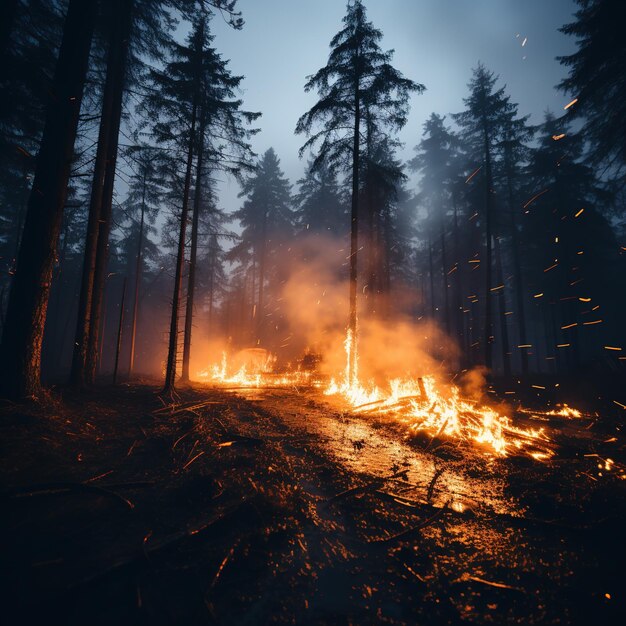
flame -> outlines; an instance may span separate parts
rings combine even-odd
[[[510,418],[487,406],[482,406],[469,399],[463,399],[457,386],[438,383],[432,375],[416,379],[391,379],[386,388],[382,389],[374,384],[362,385],[355,371],[351,377],[347,364],[345,374],[340,381],[332,379],[325,391],[326,395],[343,397],[357,414],[367,414],[390,415],[408,426],[410,432],[425,432],[433,435],[433,439],[443,437],[468,440],[483,445],[499,456],[506,456],[511,450],[525,451],[539,461],[552,457],[553,453],[547,444],[549,439],[542,429],[525,429],[514,426]],[[348,365],[351,351],[356,349],[354,339],[349,331],[344,344]],[[579,412],[566,406],[559,415],[581,416]]]
[[[222,385],[230,385],[240,388],[262,388],[270,385],[279,386],[288,386],[308,384],[310,380],[310,373],[298,370],[275,376],[274,371],[277,358],[263,349],[242,350],[235,360],[235,364],[229,363],[227,353],[223,350],[221,361],[196,374],[196,379],[202,382],[209,382]],[[256,358],[250,358],[250,355],[256,355]],[[242,364],[236,362],[244,360]]]
[[[487,453],[502,457],[513,454],[525,454],[539,461],[545,461],[554,455],[554,445],[543,428],[525,428],[515,424],[503,409],[490,406],[483,402],[463,397],[459,388],[453,384],[439,381],[432,375],[415,378],[393,378],[383,385],[360,381],[358,371],[358,352],[355,338],[349,330],[344,341],[346,364],[340,376],[325,382],[311,372],[293,368],[281,374],[275,374],[276,357],[261,349],[242,351],[247,357],[242,365],[230,363],[225,351],[220,362],[197,374],[197,380],[223,385],[232,385],[238,388],[286,387],[307,385],[322,388],[325,395],[349,406],[353,413],[363,416],[377,416],[392,419],[406,426],[409,434],[424,433],[434,440],[453,439],[465,441],[482,446]],[[519,413],[528,414],[532,417],[551,416],[566,418],[581,418],[581,412],[565,404],[546,412],[518,409]],[[354,371],[350,371],[351,355],[354,350]]]

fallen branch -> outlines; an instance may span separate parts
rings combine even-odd
[[[367,543],[373,543],[378,544],[385,543],[385,544],[406,539],[423,529],[431,525],[442,517],[447,511],[451,501],[450,499],[445,505],[431,516],[417,525],[400,533],[387,538],[370,541]]]
[[[75,492],[79,493],[106,496],[114,499],[123,504],[125,508],[134,509],[134,505],[130,500],[111,490],[111,487],[99,486],[87,483],[80,483],[58,482],[56,483],[49,483],[33,486],[27,488],[14,491],[8,495],[13,498],[34,497],[57,495]]]
[[[437,481],[440,476],[444,473],[445,469],[441,468],[436,470],[429,484],[427,491],[427,502],[431,502],[435,487]]]
[[[525,593],[525,590],[521,588],[497,582],[489,581],[476,576],[472,576],[466,573],[459,578],[452,582],[456,583],[470,581],[479,583],[483,584],[497,588],[514,590],[520,592]]]
[[[373,490],[385,483],[384,482],[401,477],[406,477],[408,473],[408,470],[403,470],[389,476],[378,478],[362,486],[350,488],[331,497],[327,502],[328,503],[334,502],[343,498]]]

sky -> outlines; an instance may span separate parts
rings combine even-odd
[[[461,111],[472,69],[480,61],[497,74],[523,115],[530,114],[532,123],[539,123],[546,109],[558,113],[572,99],[555,88],[566,72],[554,57],[574,52],[576,42],[557,31],[563,24],[571,22],[576,6],[574,0],[365,0],[369,18],[383,33],[382,48],[395,50],[393,65],[407,77],[426,86],[425,94],[412,96],[409,122],[398,137],[406,145],[399,156],[408,161],[421,136],[423,123],[433,111],[443,115]],[[234,32],[220,16],[213,20],[214,46],[230,63],[232,73],[245,76],[242,95],[245,109],[263,112],[257,124],[262,130],[253,140],[253,149],[260,155],[271,146],[277,151],[284,172],[294,185],[303,172],[306,159],[299,160],[298,151],[306,137],[293,135],[297,119],[315,103],[315,93],[305,94],[303,87],[307,77],[327,63],[330,40],[341,28],[346,5],[345,0],[238,0],[245,22],[243,30]],[[225,178],[220,187],[221,204],[229,213],[241,205],[238,183]]]

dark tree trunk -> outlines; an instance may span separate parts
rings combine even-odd
[[[124,276],[122,291],[120,306],[120,310],[117,335],[114,367],[113,374],[113,384],[117,383],[118,370],[119,366],[119,360],[122,342],[122,335],[124,315],[126,288],[127,279]]]
[[[106,258],[106,241],[100,242],[101,234],[108,240],[107,216],[109,187],[112,194],[117,154],[117,137],[119,133],[132,13],[132,0],[117,0],[109,10],[109,45],[98,140],[91,192],[77,319],[77,324],[71,372],[71,380],[74,385],[81,387],[86,383],[93,382],[95,367],[88,367],[90,345],[94,336],[96,347],[99,322],[94,318],[95,277],[97,264],[103,261],[98,257],[103,242]],[[98,288],[104,288],[102,282]],[[102,294],[98,297],[101,303]]]
[[[440,235],[441,249],[442,275],[442,285],[444,292],[444,313],[446,333],[449,337],[451,332],[450,313],[449,305],[448,282],[447,256],[446,249],[444,215],[442,216],[441,229]]]
[[[431,237],[429,234],[429,240],[428,244],[429,252],[429,271],[430,293],[430,314],[433,321],[435,320],[435,292],[434,273],[433,250],[433,246]]]
[[[497,278],[498,286],[502,286],[498,291],[499,318],[500,322],[501,342],[503,365],[504,373],[506,377],[511,377],[511,355],[506,312],[506,301],[502,260],[500,238],[496,236],[495,241],[495,247]]]
[[[356,351],[357,343],[357,253],[358,249],[359,185],[360,137],[360,125],[361,119],[360,104],[360,90],[358,80],[355,86],[354,103],[355,108],[354,119],[352,174],[351,219],[350,252],[349,293],[349,313],[348,330],[351,342],[348,357],[348,383],[356,383],[357,369],[356,371],[357,357]]]
[[[510,171],[507,178],[510,216],[511,248],[513,263],[515,286],[515,296],[517,312],[517,323],[520,345],[527,345],[528,341],[527,336],[525,307],[524,306],[524,296],[519,237],[515,215],[515,204]],[[522,374],[525,376],[529,374],[528,355],[525,349],[521,349],[520,353]]]
[[[261,345],[263,338],[263,328],[265,316],[264,313],[264,296],[265,274],[267,251],[267,224],[268,216],[265,210],[263,218],[261,237],[261,249],[259,257],[259,274],[258,301],[256,313],[257,315],[256,336],[256,345]]]
[[[191,181],[196,128],[197,106],[197,95],[192,106],[190,131],[184,187],[176,265],[168,346],[168,352],[163,393],[170,393],[174,391],[177,365],[178,333],[178,325],[181,303],[186,233],[189,209],[189,198]]]
[[[191,243],[189,262],[187,296],[183,348],[182,375],[181,380],[190,381],[190,362],[191,342],[196,273],[199,221],[202,186],[202,174],[204,151],[205,117],[205,113],[202,111],[199,131],[198,152],[196,167],[196,175],[192,222]]]
[[[99,335],[101,323],[103,296],[108,261],[109,237],[111,222],[120,126],[121,122],[123,95],[125,86],[132,21],[132,0],[117,0],[117,18],[119,25],[115,32],[115,50],[112,111],[108,149],[102,195],[102,200],[93,279],[93,290],[89,315],[90,319],[85,366],[85,383],[93,384],[96,374],[99,349]]]
[[[387,319],[389,314],[389,298],[391,290],[391,249],[392,245],[391,220],[391,215],[388,205],[383,215],[382,234],[385,240],[379,241],[378,250],[383,250],[383,257],[379,264],[382,275],[380,281],[381,285],[377,292],[379,294],[381,290],[385,293],[382,299],[382,304],[378,305],[382,315],[383,319]]]
[[[466,335],[464,331],[464,319],[462,295],[462,283],[465,272],[464,264],[461,261],[461,252],[459,238],[458,215],[456,200],[453,194],[454,217],[453,226],[453,236],[454,254],[456,266],[456,270],[454,273],[454,286],[455,320],[457,338],[464,354],[462,362],[463,367],[467,362],[467,355],[469,351],[469,347],[466,341]]]
[[[145,171],[142,183],[142,196],[140,225],[137,248],[134,291],[133,314],[131,324],[130,350],[129,353],[129,377],[132,376],[134,370],[137,326],[138,318],[139,296],[142,272],[143,237],[146,204],[145,199],[147,183]]]
[[[17,398],[38,394],[40,386],[41,349],[53,267],[67,189],[96,13],[96,0],[70,0],[44,129],[17,262],[16,274],[12,283],[0,353],[0,391],[3,395]]]
[[[484,362],[487,369],[491,370],[492,364],[493,328],[491,295],[492,283],[492,230],[493,208],[493,181],[491,157],[488,134],[485,127],[484,136],[484,143],[486,170],[485,191],[486,195],[485,202],[485,234],[486,238],[485,301],[484,352]]]
[[[367,293],[366,297],[368,304],[368,314],[375,314],[377,309],[377,297],[379,289],[379,263],[377,246],[377,242],[375,206],[373,195],[373,188],[370,177],[370,184],[366,184],[365,200],[367,209],[367,238],[368,242],[367,277]]]

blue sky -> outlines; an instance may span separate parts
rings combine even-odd
[[[574,0],[366,0],[369,19],[384,33],[383,48],[395,50],[394,65],[408,77],[427,86],[426,93],[412,98],[410,121],[399,137],[406,145],[400,157],[408,159],[420,137],[423,123],[432,111],[442,114],[462,111],[472,67],[481,61],[498,75],[522,113],[531,115],[531,121],[538,123],[547,108],[559,113],[568,101],[568,95],[561,93],[554,87],[564,75],[564,69],[554,57],[574,51],[574,41],[557,31],[559,27],[570,21],[576,8]],[[216,48],[230,61],[233,73],[245,76],[243,96],[246,109],[264,113],[258,124],[263,131],[253,139],[255,151],[260,154],[271,146],[278,154],[285,172],[293,184],[301,175],[305,164],[298,157],[298,150],[305,138],[293,134],[297,118],[315,102],[315,94],[304,94],[305,78],[326,63],[330,39],[340,28],[345,9],[345,0],[238,0],[246,22],[242,31],[232,31],[219,16],[213,22]],[[230,212],[239,206],[237,182],[226,180],[221,186],[222,205]]]

